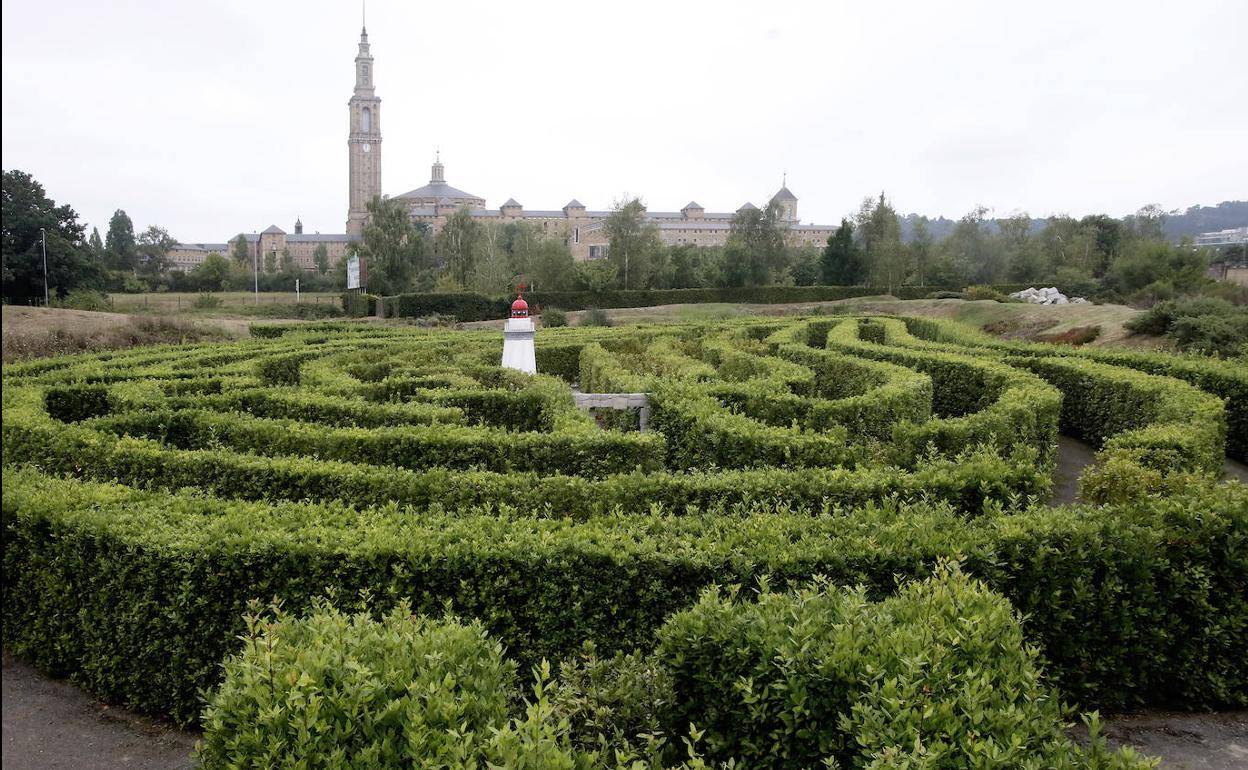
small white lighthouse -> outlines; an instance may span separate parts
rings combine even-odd
[[[511,314],[506,323],[504,332],[505,336],[501,366],[532,374],[536,374],[535,351],[535,328],[529,314],[528,305],[521,295],[511,305]]]

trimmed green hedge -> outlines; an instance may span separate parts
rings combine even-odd
[[[1168,471],[1200,471],[1217,475],[1223,467],[1226,430],[1225,412],[1221,400],[1184,382],[1070,357],[1013,357],[1008,359],[1011,364],[1034,372],[1063,391],[1062,430],[1109,452],[1128,450],[1138,455],[1147,466]]]
[[[1248,488],[1232,485],[1116,507],[1037,508],[1014,514],[994,512],[969,521],[950,506],[879,504],[814,516],[785,508],[674,515],[601,516],[585,522],[389,506],[365,510],[330,504],[228,502],[193,493],[153,493],[120,486],[49,478],[44,472],[9,468],[3,479],[5,646],[54,674],[71,676],[105,699],[188,722],[199,712],[201,691],[220,679],[219,661],[235,647],[249,598],[278,596],[295,612],[330,588],[347,597],[365,588],[382,604],[410,596],[417,612],[441,612],[445,603],[466,617],[478,618],[523,662],[565,654],[591,638],[608,650],[648,645],[668,615],[692,605],[704,585],[752,582],[767,573],[778,586],[822,575],[836,585],[865,585],[872,594],[890,595],[899,576],[926,577],[941,557],[958,556],[967,571],[1010,600],[1065,695],[1083,706],[1120,707],[1143,704],[1248,706]]]
[[[1133,369],[1151,374],[1179,379],[1223,399],[1225,403],[1227,428],[1226,454],[1240,460],[1248,460],[1248,368],[1237,362],[1197,356],[1097,348],[1073,348],[1068,346],[1004,341],[963,325],[944,320],[905,318],[904,322],[912,334],[926,341],[963,346],[966,353],[1086,358],[1105,364]]]
[[[525,292],[526,300],[536,309],[551,307],[566,311],[585,310],[591,308],[628,308],[690,303],[730,303],[775,304],[830,301],[858,297],[890,294],[900,299],[921,299],[931,292],[930,287],[885,287],[833,286],[762,286],[756,287],[648,290],[569,291],[565,292]],[[386,298],[387,305],[394,303],[399,317],[421,317],[436,314],[453,316],[460,321],[478,321],[507,318],[513,298],[493,297],[470,293],[412,293]]]

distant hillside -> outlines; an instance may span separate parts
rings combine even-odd
[[[1167,213],[1164,229],[1167,236],[1176,241],[1202,233],[1238,227],[1248,226],[1248,201],[1226,201],[1213,206],[1192,206],[1185,211],[1175,210]],[[928,221],[928,231],[934,239],[938,240],[948,236],[957,224],[957,220],[939,217]],[[908,242],[911,238],[915,222],[922,217],[918,214],[909,214],[901,218],[902,238]],[[1036,232],[1044,228],[1047,219],[1031,218],[1031,231]],[[985,221],[989,229],[994,232],[999,229],[999,219],[990,219]]]

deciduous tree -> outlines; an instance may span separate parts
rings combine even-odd
[[[43,187],[26,172],[6,170],[3,174],[0,220],[3,264],[3,296],[8,302],[23,303],[36,299],[42,301],[44,290],[44,263],[40,227],[46,235],[48,287],[62,294],[74,288],[98,288],[102,286],[102,272],[98,263],[91,258],[89,248],[84,239],[84,226],[78,222],[77,215],[69,205],[58,205],[46,195]]]

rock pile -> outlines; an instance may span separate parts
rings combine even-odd
[[[1089,304],[1089,300],[1081,297],[1069,297],[1063,294],[1055,287],[1039,288],[1034,287],[1009,294],[1011,298],[1021,299],[1029,303],[1045,305],[1080,304]]]

